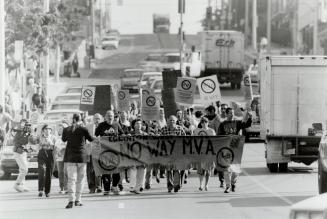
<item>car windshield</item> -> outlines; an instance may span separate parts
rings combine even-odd
[[[153,87],[153,89],[156,89],[154,90],[158,89],[162,89],[163,87],[163,81],[156,81]]]
[[[82,89],[83,88],[68,88],[66,92],[67,93],[81,93]]]
[[[146,57],[145,61],[160,61],[161,60],[161,56],[159,55],[151,55],[153,56],[150,55]]]
[[[62,120],[64,119],[68,121],[71,121],[74,113],[72,112],[56,112],[52,113],[47,113],[44,118],[44,120]]]
[[[71,96],[57,96],[55,99],[55,101],[59,101],[57,102],[63,101],[78,100],[80,100],[80,96],[78,95],[73,95]]]
[[[53,104],[51,108],[51,110],[55,110],[68,109],[79,109],[80,105],[78,104]]]
[[[180,62],[180,57],[178,56],[164,56],[163,58],[163,62],[166,63],[171,63]]]
[[[139,71],[127,71],[123,73],[122,77],[125,78],[132,78],[130,77],[136,78],[134,77],[140,78],[141,72]]]

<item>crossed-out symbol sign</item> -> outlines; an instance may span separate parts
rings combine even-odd
[[[197,134],[200,136],[207,136],[207,133],[205,131],[201,131]]]
[[[181,84],[181,87],[185,90],[189,90],[191,87],[191,82],[188,80],[183,80]]]
[[[89,98],[93,96],[93,91],[89,89],[86,89],[86,91],[85,89],[83,93],[84,97]]]
[[[213,93],[215,91],[216,87],[216,86],[215,82],[211,79],[206,79],[204,80],[203,80],[201,84],[201,88],[204,93]]]
[[[149,106],[154,106],[156,104],[156,100],[155,97],[151,96],[149,96],[146,100],[146,104]]]
[[[118,96],[119,99],[122,100],[125,98],[125,93],[123,91],[119,91]]]

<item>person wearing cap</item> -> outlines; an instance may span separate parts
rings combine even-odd
[[[197,168],[199,176],[200,185],[199,190],[202,191],[205,189],[205,191],[208,191],[208,184],[211,173],[215,165],[214,162],[204,162],[199,164]],[[216,133],[213,129],[208,127],[209,122],[208,118],[204,117],[202,117],[199,124],[198,128],[195,129],[193,133],[194,136],[214,136],[217,134]],[[205,179],[204,182],[204,187],[203,184],[203,179]]]
[[[42,198],[44,192],[46,197],[50,196],[51,183],[51,179],[54,165],[56,148],[56,138],[52,133],[52,129],[49,125],[45,124],[41,129],[41,133],[37,140],[38,144],[39,144],[38,161],[38,189],[39,193],[38,196]]]
[[[14,185],[14,189],[18,192],[25,192],[29,191],[29,189],[25,187],[24,183],[25,181],[25,176],[27,175],[28,171],[27,151],[26,146],[27,145],[29,141],[30,133],[29,124],[28,124],[26,119],[22,119],[20,122],[20,127],[11,131],[16,132],[13,142],[14,142],[14,147],[13,149],[15,161],[16,161],[19,168],[19,172],[18,176]]]

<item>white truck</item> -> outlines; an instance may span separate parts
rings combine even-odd
[[[223,30],[221,31],[207,31],[199,32],[198,35],[201,40],[201,44],[202,64],[203,76],[216,75],[220,84],[227,83],[231,83],[231,87],[233,90],[236,86],[238,90],[240,89],[244,71],[244,37],[243,33],[236,31]]]
[[[261,120],[261,130],[260,137],[265,141],[267,166],[271,172],[286,172],[290,161],[301,163],[308,165],[317,160],[319,143],[321,139],[322,132],[327,120],[327,57],[321,56],[262,56],[260,59],[260,68]]]

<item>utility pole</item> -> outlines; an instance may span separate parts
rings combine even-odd
[[[111,28],[111,23],[110,25],[111,21],[110,17],[111,15],[110,11],[111,5],[110,0],[104,0],[105,2],[105,22],[104,27],[105,25],[105,30],[110,30]]]
[[[292,44],[293,48],[292,53],[294,55],[296,55],[298,50],[297,45],[297,39],[298,27],[297,23],[298,19],[298,1],[295,1],[294,9],[292,13]]]
[[[257,51],[257,0],[251,0],[253,1],[252,8],[252,44],[254,51]]]
[[[245,24],[244,28],[245,38],[245,44],[247,47],[248,43],[249,29],[249,0],[245,0]]]
[[[99,35],[100,41],[102,40],[103,26],[103,16],[104,18],[103,14],[104,10],[103,10],[105,6],[104,1],[106,0],[100,0],[100,13],[99,28]]]
[[[94,35],[95,31],[95,27],[94,10],[94,0],[90,0],[90,8],[91,12],[90,21],[91,29],[90,27],[91,34],[90,32],[91,38],[91,43],[90,47],[91,59],[94,59],[95,57],[95,39]]]
[[[315,16],[314,14],[313,29],[313,55],[317,55],[318,49],[318,26],[319,16],[318,18],[319,10],[319,1],[317,0],[315,0],[314,5],[314,12]]]
[[[183,30],[183,15],[185,12],[185,0],[179,0],[178,2],[179,4],[178,11],[180,14],[180,66],[181,74],[184,75],[183,72],[183,58],[184,60],[183,53],[184,42],[183,35],[184,35]]]
[[[5,106],[5,93],[6,81],[5,62],[5,18],[4,1],[0,1],[0,104],[3,108],[4,110]]]
[[[267,0],[267,53],[270,54],[271,50],[271,0]]]
[[[48,91],[49,73],[49,52],[50,52],[49,48],[46,48],[46,53],[43,54],[43,59],[44,57],[43,64],[43,78],[42,82],[43,94],[46,100],[46,104],[47,103],[49,102],[48,97]],[[49,12],[49,0],[44,0],[43,10],[45,14]]]

